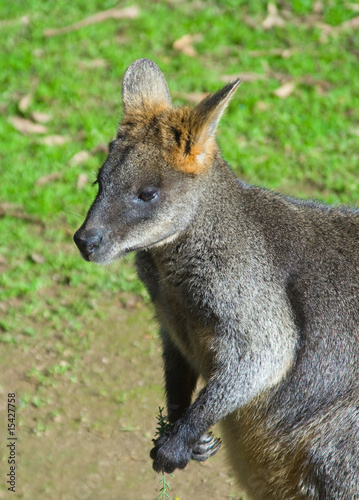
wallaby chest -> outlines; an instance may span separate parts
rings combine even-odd
[[[198,302],[203,300],[203,292],[199,290],[193,291],[191,284],[192,275],[173,262],[169,263],[159,262],[148,253],[138,253],[136,261],[139,276],[149,291],[155,310],[156,316],[164,331],[196,370],[205,378],[209,377],[212,369],[214,353],[213,346],[214,334],[214,326],[210,320],[208,312],[196,306]],[[177,266],[177,273],[173,270]]]

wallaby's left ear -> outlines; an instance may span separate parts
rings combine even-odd
[[[236,81],[228,84],[223,88],[215,93],[210,95],[200,102],[191,112],[189,127],[189,137],[191,138],[187,145],[183,154],[183,165],[179,168],[189,173],[199,173],[205,170],[212,164],[213,156],[215,149],[215,141],[214,136],[218,123],[228,104],[241,82],[238,78]]]
[[[171,98],[167,83],[163,74],[158,66],[151,59],[139,59],[129,66],[124,75],[122,85],[122,90],[123,108],[125,114],[131,111],[135,111],[152,107],[172,107]]]
[[[215,132],[220,119],[222,116],[228,104],[241,82],[241,78],[228,84],[223,88],[215,93],[207,97],[198,104],[193,110],[197,130],[196,131],[196,142],[200,144],[205,142],[213,136]]]

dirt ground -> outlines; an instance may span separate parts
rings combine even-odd
[[[160,476],[153,472],[149,455],[159,407],[164,406],[162,379],[161,355],[155,326],[150,309],[137,296],[127,296],[127,306],[112,298],[102,298],[94,305],[95,313],[83,318],[76,341],[53,328],[43,339],[32,338],[25,344],[0,344],[0,355],[3,362],[0,381],[1,467],[0,498],[63,500],[92,500],[100,498],[107,500],[154,500],[158,497]],[[223,447],[218,454],[203,464],[191,462],[184,471],[176,471],[173,478],[167,477],[172,489],[170,496],[172,500],[200,500],[232,498],[238,500],[242,498],[226,465],[225,451]],[[16,393],[16,494],[9,493],[4,478],[8,472],[6,439],[7,395],[10,391]],[[23,320],[31,323],[33,331],[49,331],[46,318],[34,316]],[[55,294],[55,301],[60,300],[63,308],[70,307],[71,293]]]

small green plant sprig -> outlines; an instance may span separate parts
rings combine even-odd
[[[169,421],[167,416],[163,415],[164,408],[159,408],[159,413],[157,417],[157,426],[155,436],[161,436],[169,430],[171,429],[172,425]],[[168,492],[170,492],[171,488],[169,484],[166,480],[164,471],[162,472],[160,482],[161,487],[159,497],[158,495],[157,500],[172,500]],[[173,478],[173,473],[169,475]]]
[[[160,493],[158,497],[157,496],[157,500],[171,500],[171,498],[168,493],[170,491],[171,491],[170,485],[168,483],[165,478],[165,473],[162,472],[161,478],[160,481],[161,488],[160,489]],[[173,477],[173,476],[171,473],[170,475]]]

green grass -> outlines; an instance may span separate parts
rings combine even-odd
[[[0,10],[1,22],[1,41],[0,80],[1,84],[0,153],[2,180],[0,184],[0,202],[2,206],[0,256],[4,262],[0,280],[0,301],[18,298],[23,311],[37,305],[39,292],[57,285],[82,289],[92,296],[108,291],[144,292],[134,274],[131,257],[108,268],[90,266],[81,260],[72,242],[72,234],[79,225],[97,190],[90,185],[106,154],[96,149],[112,139],[121,116],[120,86],[123,72],[132,61],[143,56],[152,58],[159,64],[167,76],[177,104],[184,104],[186,93],[215,91],[222,83],[222,76],[253,72],[264,78],[243,83],[220,126],[219,139],[223,154],[238,175],[250,182],[288,193],[319,198],[331,202],[357,203],[359,193],[358,153],[359,129],[359,81],[357,77],[359,46],[359,30],[338,30],[323,37],[322,23],[334,28],[356,15],[347,4],[332,0],[325,3],[323,12],[311,21],[314,2],[307,0],[283,3],[285,26],[264,30],[261,25],[267,14],[266,1],[151,2],[137,2],[141,12],[137,19],[109,20],[50,38],[44,36],[44,29],[66,26],[102,10],[116,6],[116,2],[42,2],[30,0],[6,3]],[[25,134],[16,131],[8,119],[13,116],[32,117],[32,113],[41,111],[50,115],[46,134]],[[194,45],[198,57],[190,57],[173,49],[173,42],[185,34],[200,35]],[[3,341],[14,341],[13,333],[18,326],[11,302],[0,325],[4,332]],[[272,93],[288,78],[296,83],[293,93],[284,100]],[[64,136],[69,140],[60,146],[42,144],[42,138],[54,134]],[[80,151],[87,151],[90,156],[82,163],[71,167],[71,158]],[[19,109],[21,98],[31,95],[29,106],[23,112]],[[81,190],[76,187],[80,175],[86,175],[88,181]],[[38,180],[55,173],[57,179],[39,185]],[[86,65],[97,59],[102,61],[102,66],[89,69]],[[273,49],[289,49],[290,57],[283,57]]]
[[[109,268],[92,267],[81,260],[71,240],[72,234],[82,221],[96,190],[90,185],[105,156],[105,152],[96,152],[96,147],[107,144],[114,134],[121,115],[120,89],[123,72],[132,61],[143,56],[152,58],[159,64],[167,76],[177,104],[184,104],[186,93],[213,91],[222,85],[221,76],[254,72],[264,78],[242,84],[221,124],[218,136],[223,154],[238,175],[250,182],[288,193],[319,198],[331,202],[357,203],[359,194],[358,153],[359,129],[358,30],[337,31],[325,37],[319,23],[324,23],[334,28],[355,16],[349,5],[339,1],[323,2],[325,10],[310,22],[314,4],[311,0],[278,3],[279,11],[285,20],[285,26],[264,30],[261,25],[267,14],[266,1],[140,2],[140,15],[137,19],[109,20],[50,38],[44,37],[44,29],[69,25],[95,13],[116,6],[114,1],[47,2],[18,0],[2,6],[0,12],[1,21],[12,20],[0,25],[1,39],[0,81],[3,92],[0,98],[1,171],[0,198],[5,214],[0,220],[1,228],[0,255],[5,264],[0,279],[0,301],[16,297],[24,304],[31,304],[39,291],[59,283],[65,287],[81,287],[95,295],[103,290],[145,293],[134,275],[130,258]],[[15,115],[31,118],[33,111],[50,114],[46,133],[22,135],[7,120]],[[190,57],[173,49],[173,42],[186,33],[199,36],[194,44],[198,57]],[[280,99],[273,92],[287,79],[293,79],[297,87],[287,99]],[[61,146],[41,144],[42,138],[53,134],[65,136],[69,140]],[[90,152],[88,159],[79,165],[71,166],[71,158],[80,151]],[[20,99],[31,94],[30,105],[22,113],[19,109]],[[54,172],[58,178],[40,186],[36,181]],[[81,190],[76,187],[80,175],[87,175],[88,181]],[[290,57],[283,57],[272,49],[289,49]],[[97,58],[104,66],[90,68],[85,66]],[[9,320],[5,318],[1,327],[6,331]],[[36,262],[34,254],[40,256],[41,263]]]

